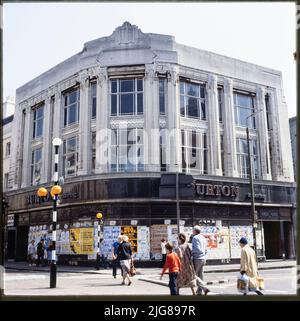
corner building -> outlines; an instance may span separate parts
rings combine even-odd
[[[75,252],[70,250],[71,235],[76,228],[79,234],[89,230],[90,245],[92,243],[96,212],[102,211],[104,215],[104,238],[103,253],[110,253],[112,240],[121,232],[129,234],[138,260],[145,261],[157,261],[160,257],[160,237],[173,239],[176,232],[176,203],[175,198],[162,181],[163,174],[179,172],[194,175],[193,196],[180,196],[181,228],[189,235],[194,224],[200,224],[209,242],[208,261],[232,262],[239,257],[238,239],[243,235],[252,240],[252,223],[249,188],[246,131],[247,122],[250,129],[250,141],[258,216],[257,245],[260,258],[295,258],[295,192],[287,110],[283,92],[281,72],[210,52],[178,44],[172,36],[142,32],[138,27],[126,22],[109,36],[85,43],[83,50],[17,89],[12,141],[8,196],[9,200],[7,238],[14,243],[6,257],[17,260],[25,259],[28,239],[51,238],[51,200],[39,200],[35,194],[39,186],[51,187],[53,179],[54,156],[52,140],[55,136],[64,140],[60,150],[59,175],[64,178],[63,190],[58,211],[58,258],[62,263],[94,260],[96,241],[92,245],[84,246],[84,240],[79,240]],[[103,148],[107,131],[107,149]],[[255,111],[259,111],[254,118],[249,116]]]

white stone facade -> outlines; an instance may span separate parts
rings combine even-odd
[[[102,131],[124,127],[141,129],[150,134],[144,143],[144,158],[150,160],[143,168],[142,172],[160,172],[160,136],[153,131],[165,128],[175,133],[171,144],[167,144],[170,160],[166,171],[182,171],[181,140],[181,130],[194,130],[207,135],[207,172],[203,175],[212,176],[240,177],[237,153],[237,138],[246,138],[246,129],[236,125],[236,115],[234,97],[234,92],[248,93],[252,95],[255,109],[260,111],[255,118],[256,126],[250,130],[250,136],[257,141],[258,155],[258,179],[291,182],[294,178],[291,151],[287,108],[283,93],[281,72],[176,43],[173,36],[144,33],[137,27],[126,22],[115,30],[111,36],[98,39],[86,43],[82,51],[63,62],[17,89],[16,98],[16,109],[13,125],[12,152],[9,182],[10,189],[19,189],[31,186],[32,151],[41,148],[42,158],[41,172],[39,184],[51,182],[53,172],[53,150],[51,142],[54,137],[59,137],[64,140],[75,135],[78,154],[76,162],[78,176],[109,174],[110,170],[109,165],[103,165],[102,160],[105,156],[99,142],[102,138]],[[140,77],[143,81],[143,113],[127,116],[123,115],[111,116],[111,81],[115,79],[123,79],[127,77]],[[182,117],[180,111],[180,79],[193,83],[202,84],[205,88],[205,97],[206,119]],[[78,87],[80,94],[78,114],[78,121],[69,126],[64,126],[64,117],[65,91]],[[34,110],[40,103],[44,106],[42,135],[33,140],[34,114]],[[159,80],[162,76],[166,80],[165,93],[165,113],[160,116],[159,103]],[[92,117],[91,83],[96,83],[96,118]],[[222,106],[222,122],[219,121],[218,87],[223,91]],[[92,165],[92,134],[96,135],[95,169]],[[62,158],[63,148],[61,148],[60,172],[63,165]],[[268,116],[265,96],[268,95]],[[223,145],[221,149],[221,134],[223,138]]]

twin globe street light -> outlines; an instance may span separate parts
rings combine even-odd
[[[59,155],[58,150],[59,152],[59,147],[62,143],[62,140],[59,138],[54,138],[52,142],[55,150],[54,161],[54,186],[50,189],[50,194],[53,200],[52,228],[52,249],[51,254],[50,277],[50,288],[56,288],[56,250],[56,235],[57,213],[57,207],[58,195],[62,194],[62,189],[60,185],[58,185],[58,169]],[[37,192],[38,196],[43,199],[48,195],[47,189],[43,187],[40,187]]]

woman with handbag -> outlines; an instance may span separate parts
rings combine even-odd
[[[122,241],[118,248],[118,252],[117,256],[120,261],[121,268],[123,273],[123,280],[121,284],[125,286],[125,280],[128,279],[128,285],[129,287],[132,283],[132,282],[130,278],[130,273],[133,269],[132,270],[133,265],[132,258],[132,251],[130,243],[128,241],[128,236],[124,235],[122,237]]]

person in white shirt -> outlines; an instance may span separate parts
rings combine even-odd
[[[29,266],[33,266],[35,261],[36,249],[35,244],[35,240],[32,240],[30,244],[28,246],[28,260]]]
[[[165,248],[166,244],[166,241],[163,237],[161,240],[161,246],[162,262],[162,266],[164,266],[166,259],[166,246]]]

